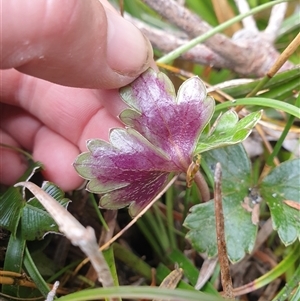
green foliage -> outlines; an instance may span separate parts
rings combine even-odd
[[[252,223],[251,213],[244,209],[242,204],[249,195],[249,189],[257,182],[261,168],[267,159],[262,156],[256,159],[256,172],[254,177],[251,164],[242,146],[237,145],[215,150],[215,148],[237,143],[245,139],[260,117],[259,110],[263,109],[266,116],[274,118],[270,123],[285,122],[289,119],[289,113],[299,119],[299,105],[293,103],[300,86],[299,67],[276,74],[263,88],[257,97],[245,98],[259,83],[261,79],[239,82],[232,85],[229,80],[237,76],[227,69],[218,70],[195,65],[186,67],[201,75],[211,84],[219,83],[223,85],[220,89],[238,101],[234,102],[226,101],[216,106],[216,113],[224,112],[215,128],[202,133],[194,153],[202,153],[202,167],[206,171],[209,184],[213,187],[213,173],[216,162],[222,162],[223,178],[222,182],[226,240],[229,258],[233,263],[239,260],[252,250],[256,236],[257,226]],[[193,197],[193,205],[199,201],[195,187],[188,191],[177,185],[167,192],[165,213],[156,203],[137,223],[144,236],[150,243],[151,250],[158,264],[156,270],[157,286],[176,264],[183,268],[185,277],[180,282],[176,290],[147,287],[119,287],[84,290],[59,298],[59,300],[91,300],[114,297],[142,298],[167,300],[173,298],[184,300],[223,300],[218,297],[210,296],[194,291],[193,287],[199,274],[198,267],[184,255],[184,235],[185,231],[176,215],[181,213],[185,217]],[[300,176],[300,159],[283,162],[271,171],[259,184],[258,193],[271,211],[263,210],[262,219],[271,216],[274,228],[285,246],[292,245],[285,248],[277,242],[270,247],[284,259],[269,272],[258,278],[252,287],[259,288],[280,277],[287,281],[279,295],[273,301],[285,300],[288,295],[291,301],[298,301],[300,294],[299,284],[300,269],[297,265],[299,258],[299,245],[297,241],[300,237],[300,219],[298,210],[289,206],[285,201],[300,202],[299,182]],[[45,255],[41,249],[31,257],[32,243],[26,248],[27,240],[43,239],[48,232],[59,232],[53,220],[35,198],[24,196],[20,188],[9,187],[0,199],[0,226],[10,231],[11,235],[6,251],[3,270],[18,273],[26,272],[38,288],[31,297],[41,295],[38,290],[45,296],[50,289],[39,274],[48,275],[55,272],[53,268],[47,271],[40,267],[44,264]],[[207,252],[209,256],[215,256],[217,252],[214,208],[212,200],[206,203],[194,206],[185,220],[185,226],[189,228],[188,237],[196,250]],[[107,260],[114,273],[115,285],[118,277],[114,258],[122,261],[128,269],[143,277],[150,283],[152,277],[149,259],[138,255],[133,248],[123,245],[118,248],[109,249]],[[178,30],[139,0],[124,0],[125,10],[141,20],[164,30]],[[281,27],[277,41],[278,50],[282,51],[299,32],[299,17],[296,10],[290,17],[291,7]],[[219,24],[211,1],[185,0],[186,5],[213,27]],[[2,285],[2,293],[19,298],[28,298],[31,290],[22,288],[16,280],[16,285]],[[62,191],[49,182],[43,188],[66,207],[67,202]],[[250,114],[239,122],[235,113],[226,109],[242,104]],[[215,33],[220,33],[231,24],[230,20],[225,26],[219,26],[196,40],[202,42]],[[191,44],[161,61],[169,62],[192,47]],[[37,163],[29,168],[21,180],[27,180],[41,165]],[[265,28],[269,14],[262,13],[259,17],[258,28]],[[209,281],[202,290],[212,295],[219,294]],[[271,1],[266,0],[248,0],[249,6],[253,8]],[[51,278],[50,283],[63,274],[69,267],[65,267]],[[299,63],[299,51],[291,56],[290,60],[295,63]],[[278,140],[280,152],[278,158],[282,160],[282,142]],[[289,151],[284,160],[293,158],[293,154]],[[233,0],[228,0],[229,4],[237,11]],[[43,241],[33,243],[39,246],[47,244]],[[116,6],[122,1],[111,0]],[[182,67],[180,59],[174,63]],[[289,127],[284,124],[284,129],[289,131]],[[47,261],[46,265],[51,265],[51,261]]]
[[[212,1],[202,1],[186,0],[186,4],[188,8],[189,8],[200,16],[207,22],[212,26],[217,26],[219,22],[218,21],[214,12],[212,3],[210,2]]]
[[[213,174],[216,163],[220,162],[222,166],[222,179],[223,207],[225,227],[225,232],[228,256],[232,262],[236,262],[242,259],[246,253],[250,253],[254,245],[257,228],[251,221],[251,214],[242,207],[242,203],[244,199],[249,193],[249,189],[252,185],[251,180],[251,167],[250,162],[245,151],[241,145],[236,145],[204,153],[202,158],[210,168],[211,175]],[[207,252],[209,257],[213,257],[217,255],[217,246],[214,208],[213,199],[209,202],[193,206],[190,213],[184,221],[184,225],[190,230],[186,237],[191,241],[194,248],[200,252]]]
[[[35,197],[30,198],[26,202],[27,197],[20,187],[11,187],[1,196],[0,203],[0,226],[10,231],[11,234],[6,252],[4,263],[4,270],[17,273],[21,273],[24,266],[28,274],[38,286],[40,290],[34,290],[22,287],[18,285],[3,285],[1,291],[4,294],[16,297],[27,297],[30,295],[35,297],[41,295],[46,296],[49,291],[49,288],[40,274],[26,246],[27,241],[41,240],[47,233],[59,233],[58,227],[53,219],[38,201]],[[46,181],[41,188],[58,201],[62,206],[67,207],[69,200],[64,197],[64,192],[54,184]],[[43,166],[40,163],[36,162],[29,167],[19,181],[27,180],[38,170]]]
[[[284,201],[291,200],[300,205],[300,159],[296,159],[294,160],[288,161],[281,164],[270,172],[263,180],[260,186],[261,188],[261,195],[268,205],[271,213],[273,223],[273,227],[278,233],[280,238],[285,245],[288,245],[294,242],[297,238],[300,239],[300,215],[298,210],[287,205]]]
[[[261,118],[262,112],[258,112],[252,113],[247,116],[239,121],[238,114],[234,111],[227,111],[220,117],[214,130],[208,135],[202,134],[194,152],[196,154],[204,152],[213,149],[225,146],[236,144],[241,142],[247,138],[256,124]]]
[[[266,83],[264,87],[265,91],[259,95],[268,98],[275,97],[276,99],[283,100],[287,97],[293,96],[295,90],[299,90],[300,86],[299,78],[300,72],[299,67],[296,67],[289,70],[282,72],[278,73]],[[244,83],[239,84],[235,82],[231,83],[230,81],[226,83],[226,86],[222,90],[228,94],[235,98],[240,98],[244,97],[252,91],[259,83],[262,79],[254,79],[256,80],[251,80]],[[222,84],[225,85],[225,83]]]
[[[280,238],[285,245],[288,245],[300,238],[300,222],[299,211],[285,204],[283,200],[292,200],[298,203],[300,202],[300,189],[299,185],[300,173],[300,159],[288,161],[275,168],[266,176],[258,187],[257,199],[252,200],[248,190],[253,188],[253,184],[251,178],[251,164],[242,146],[239,145],[211,151],[203,154],[203,159],[210,168],[211,175],[212,174],[216,163],[220,162],[222,166],[222,178],[223,208],[225,227],[225,233],[228,257],[233,262],[239,261],[244,257],[245,253],[250,253],[254,245],[257,227],[253,224],[251,215],[247,210],[243,208],[242,203],[249,198],[254,203],[262,197],[269,206],[274,226],[274,230],[277,230]],[[196,250],[200,252],[206,252],[210,258],[217,255],[217,245],[215,223],[215,217],[213,199],[209,202],[193,206],[190,213],[183,224],[190,230],[187,235]]]
[[[17,229],[20,226],[21,235],[24,240],[31,240],[42,239],[44,235],[51,232],[55,233],[59,232],[57,225],[53,219],[38,201],[36,198],[30,198],[27,202],[21,192],[21,188],[11,187],[1,196],[0,205],[1,214],[0,219],[0,226],[12,232],[15,237]],[[64,192],[54,184],[47,181],[42,188],[44,190],[57,200],[62,206],[67,207],[69,200],[64,198]]]

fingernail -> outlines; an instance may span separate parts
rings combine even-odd
[[[131,23],[115,13],[114,13],[106,9],[108,27],[107,42],[107,61],[109,66],[117,73],[125,76],[136,77],[148,68],[153,57],[153,51],[149,40]]]

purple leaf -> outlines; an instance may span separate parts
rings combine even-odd
[[[199,77],[194,77],[183,83],[179,90],[176,99],[174,87],[166,75],[162,73],[157,73],[149,69],[131,84],[120,91],[121,96],[130,108],[125,110],[120,115],[120,119],[127,125],[126,129],[113,129],[110,133],[110,143],[101,140],[93,139],[87,142],[88,152],[79,155],[74,164],[76,170],[83,177],[90,180],[87,186],[88,191],[102,194],[99,206],[109,209],[117,209],[131,204],[130,213],[133,217],[148,204],[163,188],[166,184],[170,173],[186,172],[192,160],[194,148],[201,132],[212,116],[214,109],[214,100],[206,94],[206,89]]]

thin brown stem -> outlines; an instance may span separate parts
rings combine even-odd
[[[218,162],[216,165],[214,180],[215,181],[214,192],[215,215],[216,219],[216,232],[217,236],[218,256],[220,264],[221,276],[221,280],[224,292],[224,297],[227,298],[234,299],[233,287],[232,282],[230,271],[229,262],[227,255],[225,236],[224,221],[222,202],[221,179],[222,175],[221,164]]]
[[[296,50],[300,45],[300,33],[298,33],[298,34],[283,52],[278,58],[271,68],[267,73],[268,77],[271,78],[276,74],[288,59]]]

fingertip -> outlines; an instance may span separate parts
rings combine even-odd
[[[44,127],[39,130],[36,136],[35,141],[33,155],[34,159],[43,163],[44,169],[42,172],[46,180],[48,180],[59,186],[63,191],[70,191],[76,189],[82,185],[84,181],[76,172],[73,167],[73,163],[79,152],[77,147],[54,132]]]
[[[106,9],[107,23],[107,62],[110,68],[119,75],[121,80],[124,76],[122,83],[119,87],[129,83],[148,68],[149,68],[153,59],[153,52],[152,47],[149,41],[142,33],[142,32],[131,23],[116,13]],[[127,77],[130,81],[126,80]]]
[[[19,153],[17,149],[13,149],[13,147],[19,147],[16,141],[12,138],[6,133],[1,130],[0,133],[0,140],[3,145],[0,145],[0,182],[5,185],[14,185],[26,170],[28,166],[24,156]],[[10,146],[5,148],[5,145]]]

